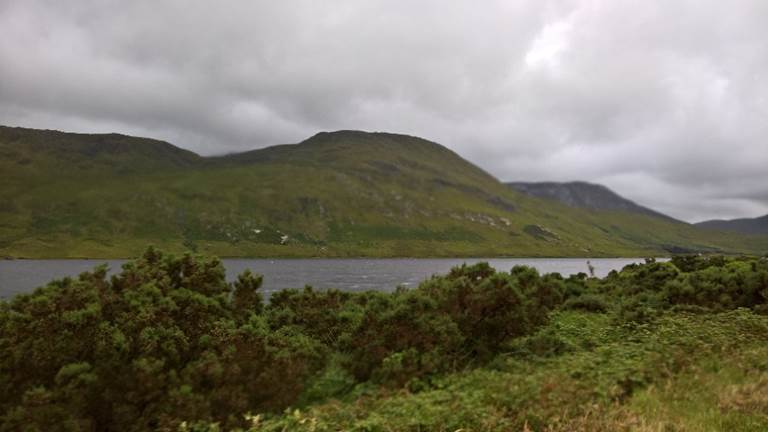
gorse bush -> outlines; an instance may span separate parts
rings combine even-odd
[[[668,262],[657,262],[649,259],[645,264],[635,264],[627,266],[620,272],[612,272],[609,276],[590,287],[588,291],[610,298],[617,304],[620,319],[627,321],[636,321],[645,322],[651,320],[661,312],[672,308],[693,311],[724,311],[739,308],[748,308],[761,312],[766,310],[768,297],[768,261],[764,258],[738,258],[690,256],[675,257]]]
[[[105,267],[73,279],[62,279],[27,295],[20,295],[0,307],[0,375],[0,407],[3,430],[139,430],[174,429],[181,419],[219,420],[227,424],[237,424],[241,412],[281,408],[297,399],[306,379],[321,368],[326,354],[324,345],[308,336],[288,328],[272,331],[259,312],[262,308],[260,295],[256,291],[262,280],[245,272],[233,286],[226,283],[220,260],[188,257],[174,258],[150,249],[139,259],[125,265],[121,273],[107,280]]]
[[[465,266],[454,268],[446,277],[434,277],[421,285],[416,292],[436,300],[442,313],[455,322],[464,338],[462,342],[463,352],[473,357],[488,358],[497,352],[500,344],[509,339],[530,333],[534,329],[547,321],[549,311],[559,305],[563,299],[564,284],[559,276],[547,275],[541,278],[535,268],[516,266],[509,273],[497,272],[484,262],[473,266]]]
[[[258,292],[262,277],[246,272],[228,285],[220,260],[189,256],[173,257],[150,248],[141,258],[125,265],[120,273],[108,279],[105,266],[82,275],[53,282],[31,294],[20,295],[0,306],[0,357],[2,425],[3,430],[68,428],[76,430],[135,430],[174,429],[184,420],[216,421],[229,428],[244,424],[243,413],[277,411],[298,402],[318,399],[367,380],[396,387],[492,357],[504,341],[527,333],[547,321],[547,313],[561,301],[562,282],[557,278],[541,277],[533,269],[517,268],[510,273],[498,273],[485,264],[456,268],[446,277],[434,277],[416,289],[355,294],[336,291],[286,290],[274,294],[266,306]]]
[[[490,378],[496,369],[522,368],[514,373],[524,377],[531,365],[573,356],[577,371],[561,379],[573,388],[559,397],[568,404],[575,394],[601,394],[620,402],[653,380],[653,367],[611,369],[611,374],[579,364],[615,352],[614,364],[631,366],[631,357],[659,351],[633,342],[665,328],[661,317],[684,310],[711,314],[745,307],[763,313],[768,295],[768,260],[762,258],[683,257],[628,266],[600,280],[581,274],[565,278],[520,266],[503,273],[484,264],[456,267],[444,276],[434,276],[413,289],[399,288],[393,292],[348,293],[335,290],[289,289],[274,293],[266,304],[259,293],[262,278],[247,271],[228,284],[220,260],[190,256],[174,257],[150,248],[142,257],[125,265],[120,273],[108,278],[106,267],[54,282],[29,294],[20,295],[0,305],[0,430],[176,430],[216,424],[226,430],[253,426],[255,412],[278,419],[271,423],[281,428],[307,418],[279,415],[287,407],[311,408],[335,400],[372,400],[405,390],[414,394],[437,395],[451,373],[480,370]],[[696,338],[683,354],[664,347],[670,367],[679,367],[700,345]],[[409,425],[441,424],[441,416],[449,415],[451,427],[462,425],[460,418],[429,405],[435,412],[435,424],[414,419]],[[618,377],[593,391],[579,378],[590,375]],[[500,428],[533,424],[533,413],[527,419],[493,423]],[[525,378],[523,387],[533,394],[537,381]],[[482,397],[466,401],[483,413]],[[520,396],[511,389],[509,396],[493,396],[517,401]],[[525,409],[535,413],[537,407],[526,402]],[[421,410],[410,406],[403,413]]]
[[[472,362],[484,362],[497,354],[503,341],[526,334],[546,322],[549,312],[563,300],[563,281],[554,275],[540,276],[533,268],[517,267],[508,273],[497,272],[485,263],[453,268],[447,276],[434,276],[413,290],[400,289],[391,294],[373,292],[356,294],[334,291],[318,292],[308,288],[302,291],[285,290],[273,296],[265,312],[272,327],[295,326],[345,355],[347,369],[360,381],[371,380],[400,386],[415,378],[425,377],[433,373],[448,371]]]

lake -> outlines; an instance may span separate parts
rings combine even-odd
[[[265,275],[262,289],[265,294],[285,288],[300,288],[308,284],[320,289],[333,288],[349,291],[379,290],[392,291],[399,285],[413,287],[432,275],[446,273],[454,266],[485,261],[498,270],[507,271],[516,265],[526,265],[534,267],[542,273],[559,272],[565,276],[588,271],[586,258],[509,258],[394,259],[223,259],[228,280],[234,280],[238,274],[247,269]],[[7,298],[17,293],[28,292],[54,279],[75,275],[106,262],[112,272],[119,271],[124,260],[0,260],[0,298]],[[630,263],[643,262],[643,258],[589,258],[597,276],[605,276],[612,270],[619,270]]]

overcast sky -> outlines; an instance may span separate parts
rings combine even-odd
[[[160,138],[205,155],[247,150],[275,144],[297,142],[321,130],[356,129],[413,134],[442,143],[503,180],[542,181],[585,180],[605,184],[630,199],[689,222],[718,217],[752,217],[768,213],[768,0],[443,1],[316,1],[211,1],[0,0],[0,124],[84,132],[116,132]]]

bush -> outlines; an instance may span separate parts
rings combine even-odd
[[[563,309],[574,310],[583,310],[588,312],[603,313],[607,312],[609,310],[610,306],[603,295],[595,294],[585,294],[579,296],[570,298],[564,302]]]
[[[634,264],[626,267],[621,271],[600,281],[596,291],[607,297],[611,298],[619,304],[619,321],[646,322],[652,320],[662,311],[670,309],[683,310],[694,310],[725,311],[741,308],[748,308],[758,311],[765,310],[768,296],[768,262],[762,259],[741,257],[725,257],[677,256],[665,264],[651,260],[644,264]]]
[[[768,310],[768,260],[753,258],[677,257],[669,262],[633,264],[602,279],[553,274],[541,275],[533,268],[518,266],[501,273],[484,263],[453,268],[447,275],[432,277],[414,289],[398,288],[394,293],[319,291],[309,288],[278,291],[265,305],[259,292],[262,277],[245,271],[233,284],[226,283],[220,260],[187,255],[176,258],[150,248],[142,257],[125,265],[121,273],[108,279],[104,267],[53,283],[0,305],[0,430],[160,430],[216,430],[215,422],[223,428],[246,427],[260,416],[246,418],[245,413],[277,413],[292,406],[309,407],[336,398],[347,402],[376,399],[405,387],[413,394],[437,395],[441,402],[445,375],[454,371],[511,364],[525,381],[525,368],[574,355],[575,373],[568,372],[569,388],[553,406],[582,391],[580,382],[594,369],[581,361],[616,352],[603,363],[617,367],[594,371],[596,375],[615,375],[597,392],[619,402],[647,383],[652,368],[634,369],[633,358],[659,352],[632,341],[657,331],[659,347],[674,339],[679,349],[658,358],[671,371],[691,357],[687,342],[699,349],[722,334],[691,336],[679,330],[697,327],[686,322],[706,319],[703,314],[745,308],[764,313]],[[720,320],[757,326],[749,334],[764,334],[764,323],[746,310],[721,315]],[[440,408],[431,417],[438,425],[450,411]],[[307,419],[299,414],[284,419],[310,427]],[[486,406],[483,400],[470,398],[479,410]],[[342,402],[328,402],[329,406],[344,406]]]
[[[322,367],[325,350],[321,344],[299,332],[271,330],[260,313],[261,299],[257,292],[262,279],[245,272],[233,286],[226,283],[220,260],[169,256],[150,248],[141,258],[124,266],[121,273],[107,280],[104,266],[73,279],[57,280],[31,294],[19,295],[0,307],[0,374],[3,378],[0,399],[3,429],[36,428],[44,430],[66,425],[74,429],[95,430],[176,428],[181,420],[212,420],[228,425],[240,424],[234,413],[281,409],[297,400],[306,378]]]

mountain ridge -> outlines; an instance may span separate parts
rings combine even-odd
[[[144,156],[146,161],[162,158],[174,165],[181,166],[192,165],[205,158],[196,153],[164,141],[143,137],[136,137],[115,133],[106,133],[90,134],[71,132],[65,132],[47,129],[43,130],[4,126],[0,125],[0,134],[3,138],[4,158],[9,157],[9,152],[22,146],[29,150],[64,158],[74,155],[81,155],[96,159],[100,158],[125,163],[130,161],[117,159],[122,155],[128,154],[138,156]]]
[[[662,218],[681,223],[686,223],[641,205],[621,196],[604,185],[580,181],[571,181],[569,182],[506,182],[509,186],[523,193],[541,198],[555,200],[569,206],[593,210],[620,210]]]
[[[768,241],[702,230],[654,216],[624,212],[593,212],[522,194],[438,143],[406,135],[352,131],[318,133],[300,143],[270,147],[232,155],[203,157],[161,141],[117,135],[82,135],[27,129],[0,128],[0,257],[130,257],[140,252],[150,243],[174,252],[192,251],[227,256],[269,257],[284,256],[655,256],[683,251],[744,253],[768,248]],[[136,152],[66,151],[101,143],[122,148],[136,142]]]
[[[768,215],[764,215],[756,218],[741,218],[726,220],[722,220],[718,219],[699,222],[694,224],[700,228],[753,235],[768,235]]]

